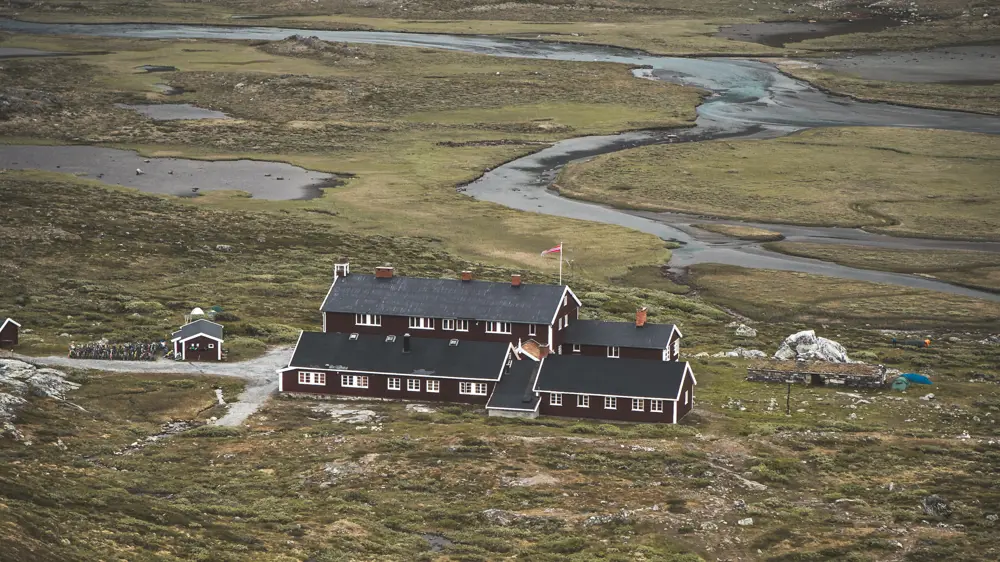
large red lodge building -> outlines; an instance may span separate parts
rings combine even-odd
[[[577,319],[582,303],[568,286],[528,284],[517,274],[507,283],[474,280],[470,271],[463,272],[460,279],[433,279],[396,276],[392,267],[377,267],[375,275],[351,274],[349,262],[334,267],[334,279],[322,306],[323,332],[302,332],[288,366],[278,371],[280,392],[374,397],[483,404],[490,415],[530,417],[545,415],[630,421],[675,423],[693,409],[695,378],[688,363],[679,361],[680,331],[673,325],[646,323],[647,309],[637,311],[635,322],[609,322]]]

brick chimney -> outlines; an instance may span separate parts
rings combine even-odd
[[[522,281],[521,279],[521,275],[519,274],[513,274],[512,277],[511,282],[511,286],[516,287],[522,286],[521,285]]]
[[[388,279],[393,277],[394,268],[390,266],[382,266],[380,267],[376,267],[375,272],[376,278],[384,279]]]
[[[472,280],[473,278],[472,272],[468,270],[466,270],[461,272],[461,279],[463,282],[467,282]]]
[[[642,307],[637,310],[635,323],[637,328],[641,328],[645,325],[647,318],[647,307]]]

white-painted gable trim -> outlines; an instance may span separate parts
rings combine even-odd
[[[6,318],[3,324],[4,325],[0,325],[0,331],[1,331],[6,328],[7,324],[9,323],[13,324],[19,328],[22,326],[17,322],[10,318]]]

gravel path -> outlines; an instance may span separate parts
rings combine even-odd
[[[286,366],[290,358],[292,347],[282,347],[270,350],[260,357],[252,360],[232,363],[192,363],[161,359],[153,362],[143,361],[119,361],[80,359],[71,359],[63,356],[33,357],[23,356],[15,354],[15,358],[52,367],[68,367],[116,372],[139,373],[172,373],[190,375],[206,375],[229,376],[243,379],[248,383],[236,402],[230,403],[228,412],[214,423],[226,426],[239,426],[251,415],[256,412],[277,388],[277,379],[276,370]]]

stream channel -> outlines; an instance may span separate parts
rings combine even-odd
[[[633,71],[637,78],[668,81],[702,88],[712,93],[699,108],[695,127],[668,131],[638,131],[618,135],[583,137],[558,142],[543,150],[495,168],[462,189],[467,195],[521,210],[625,226],[680,244],[669,264],[674,269],[700,263],[720,263],[746,267],[796,271],[864,281],[887,283],[1000,301],[1000,294],[979,291],[920,276],[851,268],[817,260],[793,257],[765,250],[759,244],[723,238],[689,226],[702,218],[670,213],[631,212],[564,198],[549,189],[560,169],[569,162],[648,144],[697,141],[721,138],[773,138],[808,128],[836,126],[877,126],[944,129],[1000,135],[1000,117],[941,110],[920,109],[881,103],[867,103],[827,94],[805,83],[782,74],[773,66],[759,61],[724,58],[683,58],[654,56],[619,48],[474,36],[352,31],[329,31],[265,27],[205,26],[162,24],[55,24],[0,20],[0,30],[9,32],[150,39],[279,40],[295,34],[331,41],[445,49],[503,57],[610,62],[642,67]],[[792,241],[843,243],[903,249],[963,249],[1000,252],[999,242],[957,242],[884,236],[853,229],[791,226],[767,224],[766,228],[784,233]],[[566,241],[568,251],[573,241]]]

